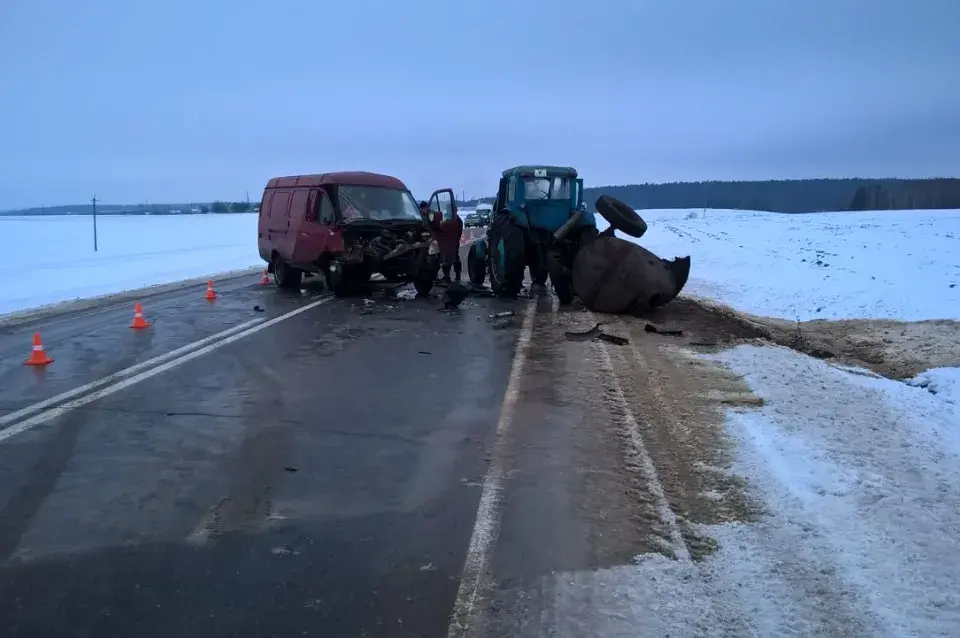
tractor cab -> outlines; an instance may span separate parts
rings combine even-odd
[[[552,233],[562,227],[577,210],[583,208],[583,180],[579,178],[576,169],[569,167],[523,165],[503,171],[494,208],[494,215],[506,210],[518,225],[528,230],[538,230]],[[593,226],[595,222],[592,214],[584,209],[579,224]]]

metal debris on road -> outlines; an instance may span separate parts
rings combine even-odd
[[[497,319],[502,318],[511,317],[515,315],[515,311],[504,311],[500,312],[494,313],[488,315],[488,318],[493,319]]]
[[[620,346],[626,345],[629,343],[629,339],[624,337],[619,336],[601,332],[596,335],[596,339],[610,343]]]
[[[597,323],[586,331],[567,331],[563,334],[567,340],[574,341],[582,341],[599,340],[618,345],[625,345],[629,343],[629,339],[619,336],[605,333],[600,330],[602,323]]]
[[[647,323],[644,328],[644,332],[650,333],[659,334],[667,336],[683,336],[683,331],[679,329],[664,329],[650,323]]]

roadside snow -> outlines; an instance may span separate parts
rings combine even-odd
[[[907,383],[910,385],[923,388],[945,401],[960,408],[960,368],[933,368],[922,373]]]
[[[556,575],[548,585],[557,602],[552,616],[558,635],[650,636],[960,636],[960,571],[954,566],[960,550],[960,380],[959,368],[933,368],[904,383],[832,365],[785,348],[749,345],[704,357],[737,372],[764,403],[759,409],[729,410],[726,430],[735,444],[735,462],[729,473],[743,478],[764,512],[759,522],[702,527],[703,533],[717,541],[717,551],[699,563],[673,561],[659,555],[639,557],[637,565],[593,572]],[[711,298],[752,314],[791,319],[960,319],[960,211],[920,211],[794,215],[716,211],[641,211],[650,228],[640,243],[663,257],[691,254],[694,267],[685,293]]]
[[[952,636],[960,635],[960,576],[953,558],[960,553],[960,437],[956,408],[922,389],[884,379],[853,375],[785,348],[743,346],[709,357],[740,373],[766,404],[758,410],[729,413],[728,430],[738,445],[732,473],[747,480],[766,511],[760,523],[705,526],[701,531],[718,541],[718,551],[699,563],[673,561],[658,555],[640,557],[638,566],[555,576],[550,587],[557,599],[553,620],[558,635],[649,636]]]
[[[256,234],[257,214],[223,214],[218,215],[146,216],[98,216],[98,251],[94,252],[92,216],[0,217],[0,236],[4,239],[0,256],[0,315],[79,298],[85,298],[246,268],[263,263],[258,256]]]
[[[752,314],[802,321],[812,319],[887,318],[911,321],[927,319],[960,319],[960,226],[960,211],[887,211],[860,213],[837,212],[799,215],[721,210],[640,210],[650,229],[638,242],[664,258],[687,255],[692,257],[691,275],[685,293],[716,299]]]

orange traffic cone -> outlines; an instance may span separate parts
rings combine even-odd
[[[265,269],[262,276],[261,281],[261,285],[268,285],[271,283],[268,275],[268,271],[269,270]]]
[[[212,301],[217,298],[217,294],[214,288],[213,280],[208,281],[206,291],[204,298],[207,300]]]
[[[142,307],[140,302],[136,302],[134,308],[134,317],[130,327],[133,329],[142,329],[149,328],[151,324],[144,318]]]
[[[25,365],[38,366],[46,365],[55,361],[47,355],[44,348],[39,332],[35,332],[33,336],[33,344],[31,353],[24,363]]]

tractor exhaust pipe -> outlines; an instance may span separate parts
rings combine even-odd
[[[573,215],[554,233],[554,238],[557,242],[563,240],[575,226],[579,223],[583,216],[583,209],[577,209]]]

